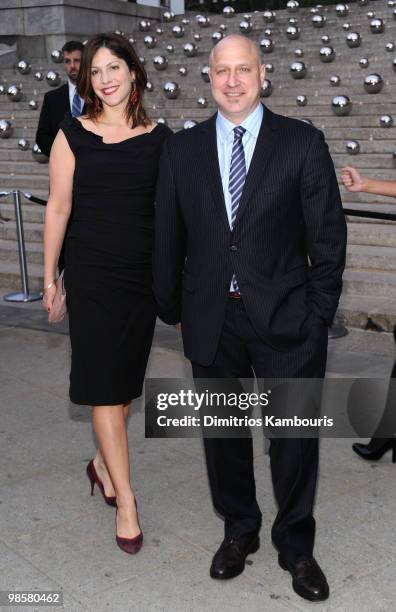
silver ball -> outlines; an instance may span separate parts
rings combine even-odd
[[[298,11],[300,6],[298,1],[296,0],[288,0],[287,4],[286,5],[287,11],[290,13],[294,13]]]
[[[396,148],[393,152],[392,156],[393,158],[393,165],[396,166]]]
[[[271,73],[275,72],[274,71],[274,65],[271,63],[266,63],[265,66],[266,72]]]
[[[133,46],[134,45],[135,45],[136,40],[134,40],[136,39],[132,36],[128,38],[129,43]]]
[[[34,160],[39,163],[46,163],[48,162],[48,158],[41,150],[37,144],[34,144],[32,148],[32,155]]]
[[[37,101],[33,99],[31,100],[30,100],[28,104],[30,109],[33,110],[37,110],[39,106]]]
[[[260,95],[262,97],[268,97],[272,94],[273,88],[271,81],[268,79],[264,79],[263,83],[262,84]]]
[[[389,128],[393,126],[393,120],[392,116],[388,115],[382,115],[379,120],[380,126],[385,128]]]
[[[347,34],[346,39],[347,46],[350,48],[356,48],[360,46],[361,44],[361,37],[359,33],[354,31]]]
[[[56,72],[51,70],[47,72],[46,78],[46,82],[52,87],[56,87],[60,85],[61,83],[61,79],[60,74]]]
[[[165,96],[169,99],[177,99],[180,93],[180,89],[177,83],[171,81],[167,81],[163,87],[163,92],[164,90]]]
[[[157,44],[157,39],[154,37],[150,35],[146,35],[148,36],[145,36],[143,41],[146,48],[151,49],[155,48]]]
[[[299,48],[297,48],[296,50],[295,48],[294,54],[295,56],[300,58],[304,56],[304,52],[303,49]]]
[[[369,20],[370,18],[370,20],[375,18],[375,12],[371,10],[369,11],[368,11],[366,15]]]
[[[371,20],[370,25],[370,29],[373,34],[380,34],[384,32],[385,28],[385,23],[382,19],[378,18],[375,18]]]
[[[358,0],[359,5],[362,6],[366,6],[368,4],[369,0]]]
[[[394,9],[393,12],[393,19],[396,19],[396,9]]]
[[[222,40],[223,36],[223,33],[219,31],[217,31],[213,33],[211,37],[212,39],[213,44],[215,44],[221,40]]]
[[[18,140],[18,148],[23,151],[25,151],[29,150],[30,146],[30,144],[28,140],[24,138],[22,138]]]
[[[265,38],[266,37],[270,37],[269,38],[272,36],[273,32],[274,31],[270,28],[265,28],[263,33],[264,33]]]
[[[11,137],[13,131],[13,127],[11,122],[6,120],[0,120],[0,138],[3,139],[7,139]]]
[[[201,35],[199,33],[195,33],[193,36],[194,40],[198,42],[201,41]]]
[[[208,17],[201,15],[197,18],[198,27],[203,28],[209,27],[210,23],[210,19]]]
[[[296,61],[291,64],[289,69],[292,77],[295,79],[301,79],[305,77],[307,72],[306,66],[304,62],[298,61]]]
[[[240,32],[247,34],[251,32],[252,30],[252,25],[250,21],[245,20],[240,22],[239,27]]]
[[[342,26],[344,31],[350,31],[351,27],[350,23],[347,22],[342,25],[344,26]]]
[[[142,32],[146,32],[150,31],[151,27],[151,24],[149,20],[143,19],[139,22],[139,30]]]
[[[354,140],[349,140],[348,142],[347,140],[345,147],[348,154],[353,155],[358,155],[360,151],[360,145],[358,141]]]
[[[162,71],[166,69],[168,65],[168,61],[166,57],[161,55],[158,55],[153,58],[153,64],[155,69],[159,71]]]
[[[26,75],[30,73],[31,71],[31,66],[28,62],[24,60],[20,60],[17,65],[17,69],[20,74],[22,75]]]
[[[201,68],[201,76],[204,82],[210,83],[209,72],[210,69],[208,65],[206,65]]]
[[[174,53],[174,46],[171,44],[167,44],[166,47],[166,51],[167,49],[168,53]]]
[[[326,45],[328,45],[329,44],[331,39],[330,40],[330,36],[326,35],[322,35],[321,38],[321,42]]]
[[[331,106],[333,111],[335,115],[340,116],[345,116],[349,115],[352,109],[352,103],[349,97],[344,95],[337,95],[332,98]]]
[[[373,73],[365,77],[364,82],[364,87],[367,93],[374,94],[378,93],[382,90],[384,82],[381,76],[377,73]]]
[[[139,58],[138,58],[141,64],[144,65],[145,63],[145,58],[143,56],[139,56]]]
[[[0,95],[6,95],[7,91],[7,90],[6,86],[2,85],[0,85]]]
[[[297,27],[293,25],[291,25],[287,27],[286,32],[286,36],[288,40],[297,40],[300,36],[300,29]]]
[[[193,120],[186,120],[183,125],[183,128],[186,129],[190,129],[197,125],[197,122]]]
[[[336,5],[335,10],[337,16],[340,17],[344,17],[349,14],[349,9],[348,5],[340,3]]]
[[[147,81],[146,86],[146,91],[151,93],[154,89],[154,87],[151,81]]]
[[[162,28],[161,27],[157,27],[156,29],[156,33],[159,35],[163,35],[163,31],[164,32]]]
[[[329,81],[331,86],[335,87],[340,85],[341,81],[340,77],[337,75],[332,75],[331,77],[330,75]]]
[[[333,47],[329,46],[325,46],[320,49],[319,54],[320,60],[324,63],[329,63],[334,61],[336,55],[334,50]]]
[[[179,25],[176,25],[172,27],[172,33],[175,38],[180,38],[184,36],[185,31],[183,27]]]
[[[222,12],[224,17],[228,18],[232,18],[234,16],[235,12],[234,8],[230,6],[225,6]]]
[[[272,23],[276,21],[276,14],[274,11],[270,10],[265,10],[262,15],[263,18],[266,23]]]
[[[167,125],[167,121],[166,118],[162,117],[158,117],[156,120],[156,122],[160,124]]]
[[[188,25],[190,24],[190,20],[187,18],[183,18],[181,21],[182,24],[184,25]]]
[[[61,50],[56,49],[51,52],[51,58],[54,63],[62,63],[63,61],[63,54]]]
[[[368,58],[361,58],[359,61],[359,66],[364,69],[368,67],[369,66],[369,62]]]
[[[201,96],[199,97],[198,97],[196,102],[197,102],[198,107],[202,108],[206,108],[208,106],[208,102],[206,98],[202,96]]]
[[[175,19],[175,15],[173,12],[169,11],[165,11],[163,14],[163,20],[168,23],[171,22],[173,22]]]
[[[7,95],[9,99],[13,102],[17,102],[21,100],[22,96],[22,92],[20,87],[16,85],[12,85],[8,87],[7,91]]]
[[[219,25],[219,29],[221,32],[225,32],[228,28],[229,27],[225,24],[221,24]]]
[[[246,12],[243,16],[243,20],[250,21],[252,17],[252,15],[247,13]]]
[[[197,46],[193,43],[186,43],[183,47],[183,52],[185,56],[190,58],[196,56],[197,54]]]
[[[393,70],[396,72],[396,59],[395,57],[392,61]]]
[[[44,79],[44,75],[41,71],[37,71],[36,73],[35,71],[34,78],[38,81],[42,81]]]
[[[181,66],[179,69],[179,74],[182,76],[187,76],[188,72],[188,70],[185,66]]]
[[[394,7],[395,3],[394,0],[388,0],[387,5],[389,7]]]
[[[274,43],[272,39],[268,38],[263,38],[260,42],[260,47],[262,52],[266,54],[272,53],[274,49]]]
[[[298,95],[296,98],[296,102],[298,106],[303,107],[307,105],[308,101],[307,97],[304,95]]]
[[[322,15],[318,14],[315,14],[312,18],[312,23],[313,27],[318,28],[323,28],[326,22],[326,17]]]
[[[385,46],[385,50],[388,52],[393,52],[395,49],[395,44],[392,42],[387,42]]]

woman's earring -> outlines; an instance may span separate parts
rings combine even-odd
[[[132,86],[130,98],[132,104],[134,105],[137,103],[138,99],[138,91],[135,80],[132,82]]]

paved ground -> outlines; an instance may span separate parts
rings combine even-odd
[[[224,583],[211,580],[208,573],[211,558],[221,539],[222,524],[212,511],[200,440],[144,439],[144,416],[138,406],[129,424],[134,480],[146,545],[136,557],[126,556],[114,543],[114,510],[106,506],[98,494],[91,498],[84,467],[95,451],[88,409],[71,405],[67,396],[69,345],[65,328],[48,329],[38,305],[8,306],[3,301],[0,307],[1,410],[0,431],[0,590],[63,590],[65,611],[163,611],[167,612],[237,610],[278,612],[311,610],[313,606],[325,612],[390,612],[396,609],[396,512],[395,465],[391,464],[389,454],[376,464],[364,463],[351,452],[351,439],[322,440],[320,477],[316,508],[317,528],[316,556],[328,576],[332,597],[324,604],[307,604],[292,591],[289,576],[278,567],[276,553],[270,541],[270,527],[275,510],[263,440],[256,434],[255,448],[258,495],[263,514],[262,546],[249,560],[244,575]],[[346,338],[331,341],[328,372],[342,376],[384,376],[389,374],[395,353],[391,335],[354,330]],[[150,376],[182,376],[190,371],[181,353],[180,340],[175,330],[158,325],[149,368]]]

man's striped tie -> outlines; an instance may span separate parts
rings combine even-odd
[[[72,115],[73,117],[77,117],[81,115],[81,109],[82,111],[81,105],[81,101],[77,91],[75,91],[72,104]]]
[[[233,229],[236,218],[240,200],[243,191],[246,175],[246,168],[245,157],[242,139],[246,129],[240,126],[238,126],[233,129],[234,133],[234,138],[232,151],[228,189],[231,197],[231,228]],[[232,286],[234,291],[239,291],[238,284],[234,273],[232,280]]]

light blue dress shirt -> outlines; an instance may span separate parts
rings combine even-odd
[[[228,188],[232,151],[234,136],[233,129],[237,126],[228,120],[218,111],[216,122],[217,145],[219,165],[228,220],[231,228],[231,197]],[[256,108],[240,125],[246,129],[242,139],[245,154],[246,174],[248,173],[249,167],[252,159],[263,117],[264,110],[263,106],[260,102]]]

